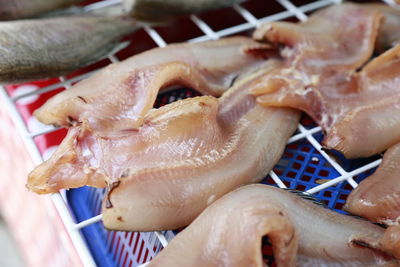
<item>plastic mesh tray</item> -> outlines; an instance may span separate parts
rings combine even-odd
[[[161,244],[153,233],[140,233],[109,231],[108,232],[100,222],[87,227],[82,230],[98,266],[135,266],[150,261],[162,248]],[[315,148],[305,137],[295,142],[288,144],[281,159],[273,169],[287,188],[306,191],[338,177],[339,173]],[[79,222],[100,214],[102,201],[105,190],[87,187],[67,191],[67,198]],[[314,196],[328,208],[344,213],[341,209],[353,187],[344,181],[313,194]],[[163,94],[159,96],[155,106],[161,106],[174,101],[198,95],[195,91],[185,89],[177,89]],[[374,160],[375,158],[356,160],[347,160],[343,158],[341,164],[351,170]],[[264,261],[270,266],[273,262],[272,251],[268,240],[264,239],[263,246]],[[304,116],[301,122],[303,126],[314,129],[315,125],[308,117]],[[369,175],[376,169],[370,169],[357,176],[358,183]],[[261,183],[277,186],[269,174]],[[172,239],[177,232],[173,231],[162,232],[168,240]],[[315,135],[317,140],[322,140],[323,135],[318,131]]]
[[[92,74],[95,70],[133,55],[158,46],[163,46],[169,43],[186,41],[195,42],[202,41],[240,34],[249,35],[255,27],[264,22],[279,20],[296,21],[306,19],[309,13],[325,6],[341,2],[340,0],[278,0],[274,1],[262,0],[249,0],[240,5],[195,16],[190,16],[179,19],[166,26],[142,29],[125,38],[119,46],[106,58],[96,63],[65,76],[31,83],[15,85],[5,87],[10,102],[14,103],[20,119],[24,125],[23,135],[40,153],[45,160],[53,152],[66,133],[66,129],[57,129],[41,125],[32,115],[33,111],[40,106],[50,97]],[[303,116],[297,131],[290,140],[280,161],[261,183],[305,191],[312,194],[328,207],[340,212],[347,196],[358,183],[372,173],[379,164],[379,156],[356,160],[346,160],[341,155],[333,153],[328,155],[320,146],[323,135],[320,128],[307,116]],[[98,266],[134,266],[150,261],[162,248],[161,239],[154,233],[139,233],[106,231],[100,221],[84,227],[80,230]],[[67,204],[76,222],[81,222],[100,214],[101,204],[104,190],[84,187],[66,191]],[[155,106],[160,106],[177,100],[198,95],[193,91],[186,88],[167,92],[160,95]],[[265,262],[272,263],[271,250],[266,239],[264,239],[263,251]],[[158,234],[170,241],[176,232],[166,231]],[[100,2],[116,2],[113,0],[105,0]],[[83,263],[90,266],[83,258]],[[71,227],[69,222],[65,227]],[[393,0],[383,0],[389,2]]]

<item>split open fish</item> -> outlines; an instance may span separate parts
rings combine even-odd
[[[398,89],[399,64],[398,56],[400,47],[396,46],[367,63],[373,52],[382,15],[378,10],[352,4],[342,4],[319,11],[312,15],[308,21],[298,24],[283,22],[270,23],[260,28],[254,35],[256,39],[265,40],[287,46],[281,53],[286,58],[283,67],[272,72],[254,86],[253,93],[258,96],[256,101],[265,106],[282,106],[300,109],[308,113],[323,129],[326,135],[322,143],[328,148],[340,151],[349,158],[370,156],[383,151],[400,140],[400,121]]]
[[[238,186],[261,181],[279,160],[289,138],[295,130],[299,119],[299,111],[282,108],[265,108],[255,103],[255,98],[249,95],[248,90],[252,80],[259,78],[277,65],[269,61],[270,66],[242,78],[219,99],[209,96],[187,99],[168,105],[149,113],[145,118],[145,122],[133,139],[141,142],[125,148],[132,153],[124,160],[124,165],[119,171],[121,177],[109,190],[103,203],[103,224],[110,229],[133,231],[146,231],[174,229],[187,225],[206,207],[214,201]],[[115,161],[113,166],[123,166]]]

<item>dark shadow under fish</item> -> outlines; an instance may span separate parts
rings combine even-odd
[[[204,12],[221,8],[228,7],[240,2],[242,2],[245,0],[166,0],[124,0],[124,6],[127,11],[134,17],[141,20],[148,21],[160,21],[171,18],[175,16],[192,14]]]
[[[37,20],[28,20],[5,22],[0,22],[0,83],[12,83],[58,76],[66,74],[79,68],[95,62],[106,55],[123,36],[137,29],[140,25],[131,18],[102,16],[71,16],[67,17],[52,18]]]
[[[83,0],[21,0],[0,0],[0,20],[10,20],[30,17],[38,15],[57,9],[62,8],[81,2]]]

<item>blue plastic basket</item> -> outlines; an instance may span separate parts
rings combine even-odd
[[[82,232],[96,262],[100,267],[123,266],[135,266],[149,261],[163,248],[154,233],[140,233],[107,231],[101,222],[82,228]],[[287,188],[306,191],[319,185],[340,176],[339,172],[326,160],[305,137],[292,143],[288,144],[281,159],[273,170]],[[72,210],[78,221],[82,221],[100,214],[104,190],[86,187],[67,191],[67,197]],[[328,208],[344,213],[341,209],[353,187],[346,180],[313,194],[316,198],[325,204]],[[179,89],[161,94],[158,98],[155,106],[160,106],[181,99],[198,95],[195,91],[188,89]],[[351,171],[377,159],[377,157],[357,160],[348,160],[336,154],[337,160],[345,171]],[[268,240],[264,240],[264,261],[271,263],[272,259],[271,251],[268,247]],[[310,118],[304,116],[300,122],[307,130],[317,127]],[[376,169],[371,169],[356,176],[355,180],[359,182],[371,174]],[[278,186],[269,174],[262,182],[269,185]],[[166,230],[164,234],[169,240],[173,238],[176,232]],[[312,136],[318,141],[322,141],[323,135],[320,131]]]

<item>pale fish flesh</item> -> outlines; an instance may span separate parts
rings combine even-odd
[[[296,266],[305,267],[336,267],[399,266],[400,262],[392,255],[393,244],[388,244],[384,229],[369,222],[334,212],[316,205],[293,194],[274,187],[263,185],[249,185],[240,188],[226,195],[204,210],[195,221],[180,233],[150,262],[149,267],[158,266],[212,267],[223,266],[237,267],[250,266],[264,267],[261,250],[261,241],[264,236],[268,236],[277,266],[292,267]]]
[[[42,107],[35,111],[34,115],[43,123],[64,126],[70,126],[74,121],[80,122],[87,121],[91,129],[106,136],[108,132],[116,134],[127,129],[135,130],[143,123],[143,117],[152,107],[159,90],[166,89],[172,85],[179,85],[194,88],[204,94],[219,96],[228,88],[240,73],[264,62],[264,58],[272,50],[269,46],[258,43],[246,37],[233,37],[219,40],[193,44],[178,44],[170,45],[164,48],[156,48],[134,56],[116,64],[112,64],[85,80],[75,85],[69,90],[62,92],[49,100]]]
[[[388,149],[385,153],[382,162],[374,174],[362,181],[357,188],[354,189],[348,197],[346,202],[345,209],[351,213],[368,219],[372,221],[388,225],[400,224],[400,143]]]
[[[254,86],[253,93],[258,96],[257,101],[265,106],[283,106],[301,109],[309,114],[323,129],[326,134],[323,144],[328,148],[340,151],[349,158],[370,156],[383,151],[400,140],[400,110],[398,78],[400,62],[398,58],[400,47],[395,47],[369,62],[361,70],[357,72],[371,57],[382,17],[379,11],[358,5],[344,4],[325,9],[316,13],[306,22],[299,24],[280,22],[268,24],[260,28],[255,34],[256,39],[266,39],[273,43],[283,43],[286,47],[281,54],[285,57],[284,66],[267,75]]]
[[[97,178],[110,186],[103,204],[103,224],[110,229],[144,231],[178,228],[188,224],[208,205],[237,186],[260,181],[278,161],[289,138],[296,128],[300,113],[290,109],[274,108],[264,108],[256,104],[254,98],[248,94],[249,84],[252,80],[259,78],[276,66],[279,62],[270,60],[255,71],[239,77],[232,87],[219,99],[209,96],[191,98],[176,102],[148,112],[144,117],[142,125],[136,130],[127,130],[124,135],[102,138],[90,130],[85,123],[72,128],[60,149],[48,162],[38,167],[30,176],[30,183],[36,191],[44,193],[64,185],[77,177],[82,182]],[[69,148],[64,150],[64,144]],[[34,184],[34,180],[41,183]]]
[[[118,148],[124,149],[123,142],[138,142],[137,134],[140,128],[145,122],[145,116],[152,109],[158,90],[175,85],[187,85],[203,93],[218,96],[227,90],[241,72],[245,72],[250,68],[256,68],[266,60],[261,56],[269,46],[260,45],[248,38],[236,37],[202,43],[173,45],[163,48],[156,49],[133,57],[120,63],[111,65],[88,79],[77,84],[72,88],[59,94],[51,99],[41,108],[35,112],[39,119],[48,123],[53,123],[67,126],[75,120],[76,126],[71,128],[58,149],[52,157],[32,171],[28,180],[28,188],[38,193],[52,193],[64,188],[72,188],[87,185],[99,187],[105,187],[107,182],[112,183],[99,169],[104,164],[112,166],[112,161],[118,157],[111,156],[97,163],[103,156],[102,143],[110,141],[119,144]],[[108,173],[112,179],[119,179],[122,173]],[[104,138],[105,133],[110,137]],[[94,145],[101,145],[97,149]]]
[[[264,66],[262,71],[247,76],[238,82],[219,99],[209,96],[188,99],[171,104],[147,114],[144,125],[128,139],[135,141],[125,141],[120,147],[127,150],[116,154],[127,155],[119,161],[113,160],[114,177],[121,177],[109,189],[103,204],[103,222],[106,228],[118,230],[135,231],[148,231],[174,229],[187,225],[211,203],[238,186],[261,181],[278,161],[282,154],[288,139],[295,131],[299,118],[299,112],[283,108],[265,108],[255,103],[255,99],[248,94],[249,82],[260,77],[277,64],[273,64],[268,68]],[[114,155],[116,150],[111,151],[107,150],[103,155]],[[109,147],[115,149],[115,145]]]

